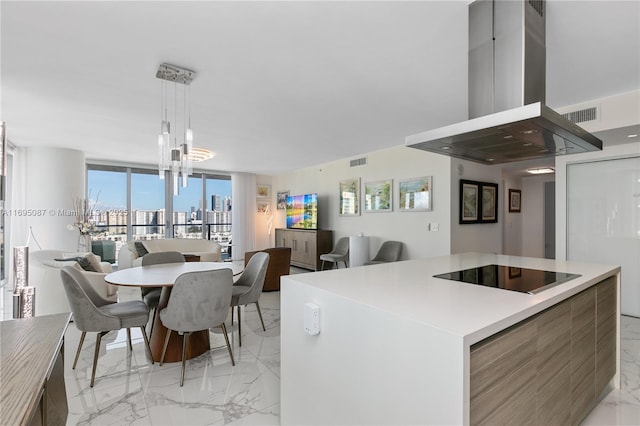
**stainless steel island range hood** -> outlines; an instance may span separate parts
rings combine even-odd
[[[546,63],[545,40],[545,1],[539,0],[503,1],[497,0],[479,0],[469,5],[469,120],[406,137],[406,146],[486,164],[495,164],[598,150],[602,150],[602,141],[568,120],[545,105],[545,81]]]

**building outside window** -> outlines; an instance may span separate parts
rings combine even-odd
[[[157,169],[148,169],[89,164],[87,168],[87,194],[95,203],[95,210],[92,216],[96,231],[91,240],[106,240],[115,242],[116,254],[130,240],[144,240],[166,238],[204,238],[219,242],[222,246],[223,256],[228,255],[229,246],[231,239],[231,176],[207,174],[195,174],[189,177],[188,186],[180,189],[179,196],[165,196],[172,193],[170,179],[159,180]],[[170,217],[172,226],[167,229]]]

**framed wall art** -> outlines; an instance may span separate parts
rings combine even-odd
[[[460,198],[459,202],[460,206],[459,219],[459,224],[488,223],[496,223],[498,220],[498,184],[466,180],[460,180]]]
[[[521,212],[521,190],[511,189],[509,189],[509,212],[517,213]]]
[[[366,182],[364,185],[364,194],[363,199],[365,212],[387,212],[392,211],[392,179],[373,182]]]
[[[398,211],[432,211],[432,176],[427,177],[422,177],[400,180],[398,186]]]
[[[260,202],[260,200],[257,204],[257,213],[267,214],[269,212],[270,208],[269,203],[267,202]]]
[[[286,199],[290,194],[290,190],[285,190],[287,191],[277,191],[277,209],[280,210],[285,210],[286,208]]]
[[[498,194],[497,192],[498,188],[497,184],[486,183],[482,183],[481,186],[482,190],[481,209],[481,216],[480,221],[484,223],[493,223],[497,222]]]
[[[356,178],[354,179],[343,180],[339,182],[339,216],[360,216],[360,178]]]
[[[258,184],[256,187],[256,197],[259,198],[266,199],[270,198],[271,194],[271,187],[270,185]]]
[[[478,223],[479,193],[479,183],[474,181],[460,180],[460,215],[459,222],[460,224],[467,223]]]

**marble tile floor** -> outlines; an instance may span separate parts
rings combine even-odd
[[[640,425],[640,318],[631,317],[623,315],[621,319],[621,388],[612,390],[591,412],[581,425],[585,426],[639,425]]]
[[[250,305],[243,310],[242,349],[238,345],[237,327],[228,327],[236,365],[232,367],[226,348],[223,335],[217,332],[210,332],[212,350],[194,359],[187,361],[184,386],[179,386],[180,362],[151,365],[147,359],[140,330],[132,330],[133,351],[128,350],[125,330],[111,332],[104,336],[99,356],[94,387],[89,387],[96,333],[88,333],[76,369],[71,368],[81,334],[71,322],[65,337],[65,379],[69,410],[67,425],[279,425],[280,418],[280,292],[262,293],[260,304],[267,332],[262,331],[255,305]],[[140,299],[139,288],[121,288],[118,293],[121,300]],[[3,287],[2,319],[11,319],[10,304],[5,300],[12,294]],[[230,317],[226,323],[230,325]]]
[[[262,332],[254,305],[247,307],[243,320],[243,348],[238,348],[236,328],[230,336],[237,366],[231,366],[221,334],[210,332],[213,350],[187,362],[184,387],[179,386],[180,363],[148,364],[140,331],[133,330],[133,352],[127,349],[125,331],[111,332],[103,338],[94,388],[89,387],[95,334],[88,335],[76,370],[72,370],[71,366],[80,335],[74,325],[70,323],[65,342],[65,376],[69,406],[68,425],[276,425],[280,423],[280,328],[279,291],[262,294],[261,303],[267,331]],[[582,423],[589,426],[640,425],[640,318],[622,316],[621,366],[622,380],[621,389],[611,391]],[[1,318],[11,319],[10,291],[5,286],[2,290]],[[122,288],[119,295],[124,301],[139,297],[135,289]]]

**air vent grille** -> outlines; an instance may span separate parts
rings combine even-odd
[[[542,0],[529,0],[529,3],[536,11],[541,17],[544,17],[544,1]]]
[[[350,160],[350,167],[354,167],[364,165],[368,164],[367,163],[367,157],[363,157],[361,158]]]
[[[598,114],[597,107],[592,107],[574,111],[563,114],[563,117],[570,121],[574,123],[579,123],[583,122],[596,120],[598,118]]]

